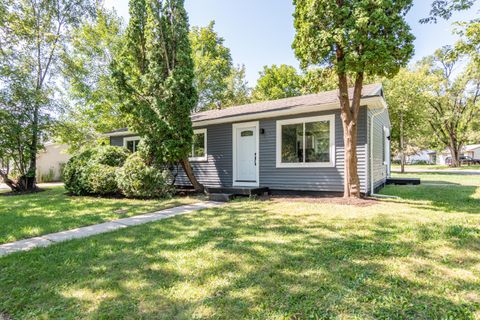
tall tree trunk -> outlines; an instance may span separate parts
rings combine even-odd
[[[19,183],[21,179],[23,183],[26,191],[35,190],[36,188],[36,167],[38,147],[39,123],[39,107],[36,103],[34,110],[34,114],[32,126],[32,134],[29,149],[29,168],[26,175],[19,178]]]
[[[403,117],[403,113],[400,113],[400,153],[401,169],[401,173],[405,173],[405,159],[404,140],[404,128]]]
[[[196,178],[194,174],[193,170],[190,163],[188,159],[183,159],[181,162],[182,167],[184,171],[189,179],[192,185],[197,192],[199,192],[203,193],[204,191],[204,186],[201,184],[199,182]]]
[[[451,166],[454,167],[459,167],[461,166],[460,159],[461,145],[459,145],[457,141],[453,140],[452,140],[449,147],[451,155],[452,163],[451,161]]]
[[[341,107],[341,114],[344,137],[344,151],[345,155],[344,164],[344,197],[348,198],[352,197],[359,198],[361,197],[360,190],[360,181],[358,176],[357,159],[357,122],[360,105],[361,94],[363,83],[363,74],[357,74],[354,91],[352,106],[350,106],[350,99],[349,101],[347,74],[339,72],[338,74],[339,82],[339,96]]]

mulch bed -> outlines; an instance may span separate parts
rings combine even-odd
[[[378,200],[367,198],[363,199],[347,198],[340,197],[310,196],[297,196],[291,195],[287,196],[279,195],[263,196],[259,199],[266,201],[285,202],[302,202],[313,203],[326,204],[347,205],[359,207],[367,207],[375,205],[379,203]]]

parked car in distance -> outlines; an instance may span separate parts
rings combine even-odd
[[[471,157],[467,156],[460,156],[459,160],[460,160],[461,165],[480,165],[480,159],[475,159]],[[452,159],[451,157],[447,157],[445,161],[447,165],[451,165],[452,163]]]

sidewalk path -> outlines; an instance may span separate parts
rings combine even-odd
[[[480,170],[465,170],[445,169],[424,169],[406,168],[404,173],[431,173],[444,174],[444,173],[448,174],[469,175],[480,175]],[[400,169],[393,169],[392,172],[396,173],[400,173]]]
[[[37,237],[21,240],[14,242],[0,245],[0,256],[20,251],[25,251],[40,247],[46,247],[52,244],[69,240],[88,237],[94,235],[105,233],[132,226],[144,224],[176,216],[185,214],[204,209],[220,206],[225,203],[206,201],[195,204],[180,206],[151,213],[116,220],[108,222],[90,226],[78,228],[66,231],[48,234]]]
[[[40,183],[36,185],[41,188],[46,187],[51,187],[62,186],[65,184],[62,182],[54,182],[50,183]],[[6,184],[2,183],[0,183],[0,190],[8,190],[10,189]]]

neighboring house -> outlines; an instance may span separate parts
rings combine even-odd
[[[420,150],[414,154],[408,155],[405,156],[405,160],[406,164],[415,164],[419,163],[430,164],[435,164],[437,160],[437,152],[433,150]],[[392,159],[395,161],[400,161],[402,157],[398,154]]]
[[[464,156],[468,156],[474,159],[480,159],[480,144],[476,144],[474,145],[468,145],[464,147],[463,154]]]
[[[480,144],[475,144],[471,145],[467,145],[462,148],[461,155],[470,157],[474,159],[480,159]],[[437,160],[437,164],[442,165],[446,165],[447,163],[447,159],[451,157],[451,153],[449,149],[444,150],[438,154]]]
[[[64,144],[59,144],[50,142],[45,144],[43,149],[38,152],[37,159],[37,181],[42,182],[61,181],[61,172],[63,165],[65,165],[71,157],[67,152],[68,146]]]
[[[272,190],[289,190],[343,192],[344,162],[344,142],[338,95],[337,90],[322,93],[251,104],[219,110],[214,110],[193,114],[192,119],[195,136],[190,159],[196,175],[200,182],[209,187],[268,187]],[[384,184],[390,171],[390,126],[389,115],[381,84],[364,85],[358,124],[358,171],[361,183],[361,192],[368,193]],[[135,134],[124,129],[105,134],[110,137],[111,145],[124,146],[135,152],[139,139]],[[177,184],[190,184],[184,174],[180,173],[177,179]]]

